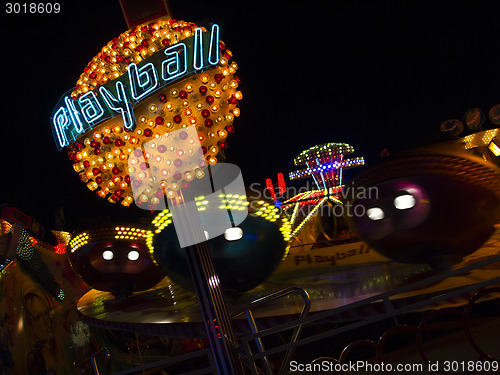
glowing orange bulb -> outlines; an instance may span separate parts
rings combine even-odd
[[[121,204],[126,207],[131,206],[129,205],[133,202],[133,198],[132,198],[128,196],[126,197],[122,200]]]
[[[87,185],[88,188],[92,191],[93,191],[98,188],[98,184],[94,181],[90,181]]]
[[[73,167],[76,173],[81,172],[84,168],[84,167],[83,163],[75,163],[74,165],[73,163]]]
[[[206,83],[209,81],[209,77],[208,74],[204,73],[200,75],[200,78],[201,82]]]
[[[205,172],[203,170],[199,169],[198,168],[195,172],[195,174],[198,179],[202,179],[205,175]]]

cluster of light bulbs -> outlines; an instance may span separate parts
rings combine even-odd
[[[481,146],[487,146],[495,136],[500,135],[500,127],[495,129],[491,129],[471,134],[464,137],[460,139],[460,142],[464,143],[466,149],[469,149]]]
[[[153,23],[140,25],[121,34],[106,45],[101,50],[87,65],[77,82],[75,89],[72,93],[72,97],[77,97],[126,73],[130,63],[138,63],[166,47],[177,43],[184,39],[193,35],[196,25],[184,21],[168,20],[159,20]],[[204,27],[201,31],[207,31]]]
[[[148,231],[144,229],[127,227],[116,227],[115,229],[116,233],[114,237],[116,239],[137,240],[144,240],[147,236]]]
[[[340,155],[350,154],[354,152],[354,148],[350,145],[345,143],[325,143],[327,144],[316,145],[306,150],[302,151],[299,155],[295,157],[294,161],[295,165],[302,165],[310,161],[315,160],[319,158],[323,158],[336,157]]]
[[[69,244],[70,246],[71,252],[74,252],[80,248],[88,244],[90,237],[89,233],[83,232],[82,232],[70,240]]]
[[[252,214],[263,218],[271,222],[281,221],[279,227],[285,241],[289,241],[291,237],[291,224],[289,220],[285,215],[281,215],[280,210],[278,207],[265,201],[259,200],[261,201],[254,201],[250,206],[252,210]]]
[[[221,198],[220,202],[221,204],[217,207],[220,209],[242,211],[247,209],[249,204],[245,195],[233,194],[221,194],[217,197]]]
[[[225,158],[224,151],[227,147],[227,136],[234,132],[233,120],[241,114],[237,105],[243,94],[238,90],[239,79],[234,75],[239,67],[231,60],[232,54],[220,41],[220,57],[218,65],[208,70],[193,75],[155,92],[134,107],[137,126],[132,132],[124,129],[122,117],[118,115],[95,127],[69,146],[69,155],[74,162],[73,167],[87,187],[112,203],[119,202],[126,207],[134,202],[130,175],[131,169],[144,168],[137,175],[145,177],[140,183],[149,184],[153,187],[139,197],[142,206],[149,204],[153,207],[164,197],[158,197],[158,191],[176,191],[182,188],[187,189],[193,179],[203,178],[205,165],[214,165]],[[181,21],[165,21],[161,20],[152,24],[139,26],[120,35],[105,46],[98,55],[93,58],[78,81],[72,96],[76,97],[124,74],[130,64],[145,59],[155,53],[192,35],[196,27],[194,24]],[[180,179],[168,173],[168,165],[175,163],[175,159],[165,160],[160,149],[155,155],[134,156],[134,152],[145,143],[157,139],[165,134],[195,125],[205,162],[185,171]],[[149,167],[162,169],[162,180],[155,179],[146,172]],[[132,47],[142,46],[138,52]],[[148,163],[141,165],[145,156]]]
[[[223,210],[240,211],[249,209],[250,213],[263,218],[271,222],[280,221],[280,230],[285,241],[290,240],[291,224],[287,217],[280,215],[280,210],[270,203],[263,201],[256,201],[249,203],[245,195],[233,194],[221,194],[217,197],[221,199],[218,203],[208,201],[203,195],[195,198],[198,211],[203,211],[210,207],[211,203],[219,209]],[[151,232],[151,237],[148,246],[152,253],[154,250],[152,244],[154,235],[159,233],[172,223],[172,214],[167,208],[156,215],[152,222],[154,228]]]

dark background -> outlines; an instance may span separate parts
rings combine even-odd
[[[263,184],[268,176],[276,180],[276,172],[287,174],[296,169],[292,160],[299,152],[316,144],[331,142],[348,142],[356,148],[356,156],[365,156],[368,162],[377,160],[381,149],[387,147],[392,152],[412,146],[449,138],[441,133],[439,127],[444,120],[462,117],[467,109],[478,106],[487,114],[491,107],[500,102],[500,5],[499,1],[367,2],[211,1],[170,0],[173,17],[208,27],[213,21],[221,26],[221,38],[233,52],[242,84],[241,116],[235,120],[236,133],[229,138],[227,161],[239,165],[247,185],[257,182]],[[114,219],[129,220],[140,210],[113,205],[95,195],[80,181],[64,151],[58,152],[50,130],[50,115],[60,96],[73,86],[86,65],[106,43],[127,29],[118,0],[62,1],[60,14],[6,14],[2,8],[2,90],[1,167],[0,200],[36,217],[46,228],[54,228],[54,211],[63,205],[66,218],[65,229],[71,230],[81,217],[111,215]]]

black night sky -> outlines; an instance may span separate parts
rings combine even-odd
[[[500,3],[496,1],[436,1],[425,3],[418,1],[365,2],[213,1],[170,0],[173,17],[206,26],[214,22],[221,26],[221,38],[233,52],[242,84],[241,116],[235,120],[236,133],[228,139],[227,161],[239,165],[246,183],[265,183],[266,178],[296,170],[292,160],[299,152],[316,144],[331,142],[347,142],[355,147],[357,156],[365,156],[368,162],[377,160],[380,150],[387,146],[391,151],[444,139],[439,127],[444,120],[462,117],[465,111],[476,106],[486,112],[500,101]],[[118,0],[67,1],[62,1],[60,14],[6,14],[2,8],[3,70],[2,131],[0,136],[1,164],[0,203],[4,202],[36,217],[47,228],[54,228],[54,212],[58,206],[64,206],[67,221],[65,229],[71,230],[80,217],[111,215],[125,221],[138,211],[113,205],[95,195],[80,181],[64,151],[58,152],[50,129],[50,114],[61,95],[73,86],[87,63],[109,41],[127,29]]]

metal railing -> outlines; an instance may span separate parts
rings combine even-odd
[[[283,324],[241,337],[240,340],[245,341],[254,340],[285,331],[299,325],[304,326],[334,318],[340,314],[377,302],[382,302],[386,308],[386,312],[381,313],[343,325],[343,326],[309,336],[293,342],[267,349],[265,353],[256,353],[251,356],[253,360],[280,353],[290,349],[309,344],[381,321],[387,319],[392,319],[397,325],[397,316],[406,313],[458,296],[495,284],[500,282],[500,276],[492,279],[472,284],[418,301],[397,307],[390,298],[409,291],[455,276],[469,272],[475,269],[487,266],[500,261],[500,255],[462,268],[454,270],[403,286],[392,291],[383,293],[346,305],[330,310],[318,312],[296,321]]]
[[[232,319],[245,313],[251,333],[239,337],[240,347],[240,355],[244,363],[253,375],[266,374],[266,375],[285,374],[295,350],[299,347],[310,344],[388,319],[392,321],[394,326],[398,326],[398,316],[431,306],[438,303],[479,290],[500,282],[500,276],[487,280],[467,285],[440,293],[433,293],[429,298],[420,298],[404,303],[394,303],[391,298],[399,295],[446,279],[464,274],[480,268],[489,266],[495,263],[500,263],[500,255],[461,268],[445,272],[365,299],[332,309],[309,314],[311,305],[308,293],[299,287],[293,287],[282,290],[249,303],[231,315]],[[297,294],[302,297],[304,304],[302,311],[296,320],[259,330],[253,312],[280,298],[286,297],[292,294]],[[213,363],[210,348],[205,349],[185,354],[115,373],[112,375],[124,375],[138,373],[142,371],[168,365],[195,358],[207,356],[210,362],[210,366],[202,369],[183,373],[183,375],[206,374],[218,374]],[[333,325],[331,329],[300,338],[305,328],[320,323],[336,321],[336,317],[367,306],[372,306],[378,303],[385,310],[367,317],[352,320],[340,326]],[[269,348],[264,346],[264,338],[280,334],[287,331],[293,331],[289,342]],[[269,358],[278,355],[282,358],[276,373]],[[252,351],[252,346],[258,349]]]
[[[245,358],[253,374],[257,375],[259,371],[257,365],[255,358],[250,346],[250,342],[254,340],[257,345],[258,353],[263,354],[262,360],[266,373],[273,374],[268,356],[266,354],[266,350],[259,334],[260,332],[252,312],[254,310],[264,306],[268,303],[287,296],[291,294],[298,294],[303,298],[304,305],[297,322],[303,321],[310,311],[311,303],[310,298],[307,292],[301,288],[297,287],[292,287],[274,293],[254,301],[244,306],[230,316],[233,318],[244,313],[246,315],[252,334],[258,336],[252,337],[247,336],[241,338],[241,347]],[[284,359],[278,373],[280,375],[284,374],[286,367],[292,356],[295,348],[292,346],[286,350]],[[299,338],[304,324],[299,323],[293,327],[294,330],[291,338],[290,343],[295,343]]]

